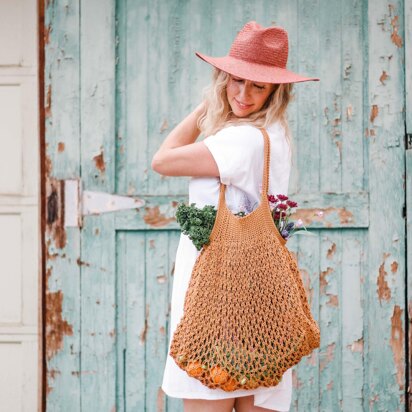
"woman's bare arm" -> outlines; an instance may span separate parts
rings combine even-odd
[[[203,142],[195,142],[199,135],[200,131],[197,126],[197,121],[204,109],[203,102],[184,119],[171,131],[155,154],[152,160],[151,166],[153,170],[162,175],[169,176],[219,176],[219,171],[216,163],[212,155],[209,150]]]

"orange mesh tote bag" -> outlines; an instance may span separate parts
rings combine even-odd
[[[173,335],[170,348],[170,354],[180,368],[210,388],[220,388],[226,391],[276,386],[280,381],[285,371],[299,362],[302,357],[309,354],[320,345],[320,330],[312,316],[296,260],[285,245],[286,241],[280,234],[272,218],[267,196],[269,180],[270,142],[266,130],[261,129],[264,139],[264,165],[261,201],[258,207],[246,216],[237,217],[227,207],[225,199],[225,185],[221,183],[218,208],[209,243],[203,247],[194,265],[184,301],[184,313]]]

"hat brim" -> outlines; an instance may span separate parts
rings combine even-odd
[[[277,84],[284,83],[293,83],[311,81],[319,81],[319,78],[309,77],[305,77],[286,69],[250,62],[246,62],[228,55],[223,57],[213,57],[202,54],[198,52],[194,52],[198,57],[217,68],[235,76],[252,81]]]

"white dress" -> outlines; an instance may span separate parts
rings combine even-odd
[[[240,125],[228,127],[204,139],[218,166],[221,180],[226,186],[226,204],[234,214],[242,210],[248,213],[256,208],[260,200],[263,171],[264,138],[260,130],[250,125]],[[280,411],[289,411],[292,393],[292,368],[288,369],[277,386],[269,388],[262,387],[252,390],[238,390],[231,392],[226,392],[220,389],[210,389],[178,367],[172,357],[168,354],[163,378],[162,389],[169,396],[178,398],[197,399],[220,399],[254,395],[254,406]],[[194,263],[200,252],[186,235],[181,234],[176,256],[171,305],[171,317],[169,341],[169,348],[174,331],[183,314],[184,299]],[[287,194],[291,164],[289,148],[284,129],[278,121],[266,128],[270,138],[270,159],[269,194]],[[194,203],[201,208],[208,204],[217,207],[219,194],[219,177],[192,177],[189,183],[189,203]]]

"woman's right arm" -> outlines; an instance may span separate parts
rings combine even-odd
[[[167,176],[219,176],[219,171],[216,163],[212,155],[209,150],[203,142],[198,142],[194,143],[200,134],[200,131],[197,126],[197,121],[205,109],[203,102],[175,127],[169,134],[153,157],[151,166],[153,170],[160,174]]]

